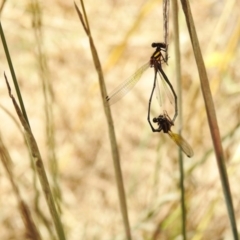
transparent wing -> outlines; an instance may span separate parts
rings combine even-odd
[[[123,82],[109,94],[106,98],[106,99],[110,106],[111,105],[115,103],[119,100],[133,88],[139,80],[146,69],[148,69],[150,66],[149,62],[140,67],[130,78],[129,78]]]
[[[176,93],[171,83],[166,75],[160,66],[159,68],[158,66],[158,72],[162,80],[161,82],[162,84],[162,88],[165,90],[161,92],[164,92],[167,97],[169,101],[169,102],[163,100],[163,103],[166,105],[163,107],[167,107],[165,106],[170,103],[170,106],[172,106],[174,105],[175,112],[174,116],[172,120],[174,122],[178,114],[178,110],[177,97]]]
[[[178,134],[174,133],[170,131],[169,130],[168,134],[170,137],[181,149],[188,157],[192,157],[194,154],[194,153],[190,145]]]
[[[166,97],[170,103],[172,106],[175,101],[174,96],[171,89],[170,88],[162,76],[160,71],[158,71],[155,90],[156,97],[158,101],[160,107],[167,107],[165,106],[166,102]]]
[[[172,91],[169,86],[164,79],[160,72],[158,71],[161,81],[161,87],[159,88],[162,88],[162,92],[163,90],[168,99],[171,104],[173,104],[175,101],[174,96],[172,92]],[[165,101],[164,96],[162,96],[162,101]]]
[[[159,77],[160,74],[155,77],[157,77],[156,82],[155,92],[156,96],[157,99],[160,107],[162,108],[163,106],[163,100],[164,102],[163,98],[160,84],[159,80],[161,81],[161,77],[160,80]]]

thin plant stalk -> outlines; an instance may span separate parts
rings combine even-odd
[[[131,240],[131,232],[129,223],[127,206],[125,193],[123,179],[121,169],[120,160],[115,133],[114,128],[113,122],[109,105],[107,104],[106,97],[107,96],[106,92],[106,88],[104,78],[100,61],[98,55],[91,33],[84,5],[82,0],[80,0],[81,5],[83,14],[81,13],[75,2],[75,7],[83,27],[89,39],[89,42],[95,67],[98,74],[100,88],[103,105],[107,120],[110,140],[111,145],[113,162],[114,166],[118,192],[120,202],[120,206],[124,224],[125,229],[126,239]]]
[[[165,56],[165,60],[167,64],[168,62],[168,53],[169,37],[169,16],[170,8],[169,10],[170,6],[170,0],[163,0],[163,26],[164,38],[164,42],[166,45]]]
[[[3,11],[6,1],[7,0],[3,0],[0,6],[0,18],[1,16]]]
[[[46,127],[45,125],[48,151],[48,159],[50,166],[51,175],[53,182],[53,193],[60,213],[61,213],[60,208],[59,201],[61,201],[61,190],[58,181],[59,172],[58,171],[58,164],[55,149],[55,137],[54,139],[55,134],[53,110],[53,106],[54,102],[53,97],[53,89],[51,83],[49,80],[49,70],[47,62],[47,58],[44,49],[43,41],[42,24],[42,13],[40,4],[38,0],[32,0],[32,18],[34,34],[36,44],[37,48],[36,52],[36,56],[38,67],[39,74],[42,85],[42,90],[44,98],[44,110],[46,121]]]
[[[178,11],[178,5],[177,0],[172,0],[173,23],[174,40],[175,60],[175,72],[177,84],[178,107],[179,111],[178,120],[178,131],[179,135],[181,135],[182,125],[182,94],[181,67],[180,47],[179,32]],[[184,177],[184,169],[183,154],[180,148],[179,149],[179,165],[180,179],[181,201],[181,208],[182,216],[181,214],[182,220],[182,234],[183,240],[187,239],[186,234],[186,215],[185,198]]]
[[[0,34],[3,46],[8,63],[12,77],[15,88],[20,105],[21,109],[21,110],[26,121],[29,127],[30,127],[29,121],[27,115],[24,104],[22,98],[21,93],[19,88],[18,83],[13,66],[10,55],[8,49],[3,30],[1,23],[1,20],[0,23]]]
[[[12,186],[13,192],[17,200],[19,211],[21,214],[23,222],[25,226],[26,231],[26,235],[28,239],[36,240],[40,240],[42,239],[40,234],[37,228],[35,223],[32,218],[31,211],[30,213],[29,208],[21,196],[17,181],[15,180],[13,171],[12,166],[12,160],[8,151],[4,144],[2,139],[0,135],[0,158],[5,169],[7,173],[7,176]]]
[[[236,240],[238,239],[238,234],[233,205],[232,200],[231,192],[226,169],[225,164],[225,160],[220,135],[215,109],[211,92],[208,78],[204,62],[202,56],[200,47],[195,28],[191,11],[190,6],[188,0],[181,0],[183,11],[185,15],[187,25],[191,41],[196,62],[199,74],[202,92],[205,104],[207,115],[208,122],[210,130],[215,152],[218,167],[221,181],[224,195],[227,207],[227,209],[234,238]]]

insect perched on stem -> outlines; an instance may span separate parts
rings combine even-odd
[[[172,121],[174,122],[176,118],[178,113],[177,100],[177,96],[171,83],[164,72],[162,68],[162,62],[163,62],[167,63],[161,51],[165,52],[167,47],[165,43],[152,43],[152,47],[157,49],[155,51],[150,58],[150,60],[136,71],[132,76],[125,81],[123,82],[116,88],[106,97],[106,101],[111,105],[115,103],[127,94],[136,84],[140,79],[143,73],[149,68],[154,68],[154,78],[153,85],[151,93],[149,100],[148,108],[148,112],[147,119],[151,127],[150,117],[150,113],[153,93],[154,91],[159,92],[157,81],[157,74],[159,74],[161,78],[169,87],[174,97],[175,111],[174,117],[173,117]]]
[[[171,128],[174,124],[173,122],[168,115],[166,111],[164,113],[160,115],[156,118],[153,118],[153,122],[158,124],[158,128],[156,129],[151,125],[153,132],[159,132],[163,131],[163,133],[167,133],[169,136],[181,149],[188,157],[192,157],[194,154],[192,149],[190,145],[178,134],[172,132],[171,129]]]

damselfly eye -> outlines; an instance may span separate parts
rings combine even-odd
[[[158,44],[157,43],[153,43],[150,45],[154,48],[158,46]]]
[[[153,118],[153,122],[156,123],[158,122],[158,119],[157,118]]]
[[[157,43],[152,43],[151,47],[152,46],[154,48],[158,47],[162,49],[166,49],[167,45],[165,43],[161,42]]]

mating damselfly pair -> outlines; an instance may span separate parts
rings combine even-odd
[[[151,57],[149,61],[141,67],[128,79],[122,83],[116,88],[106,97],[106,101],[111,105],[115,103],[127,94],[136,84],[140,79],[144,72],[149,68],[154,68],[154,76],[153,85],[149,100],[148,109],[147,119],[151,128],[153,132],[162,132],[167,133],[170,137],[182,150],[188,157],[193,157],[193,151],[189,144],[179,135],[171,131],[171,128],[174,124],[174,122],[178,114],[177,96],[173,87],[171,83],[162,68],[162,63],[166,63],[167,60],[164,57],[163,52],[165,52],[168,46],[164,43],[152,43],[152,47],[156,49],[155,50]],[[160,91],[159,88],[159,84],[157,80],[158,74],[164,83],[168,85],[169,89],[171,90],[171,94],[170,99],[172,95],[173,96],[175,108],[175,112],[172,120],[168,115],[166,110],[156,118],[153,118],[153,122],[158,124],[158,128],[154,128],[151,122],[150,115],[152,99],[155,90],[157,96]]]

